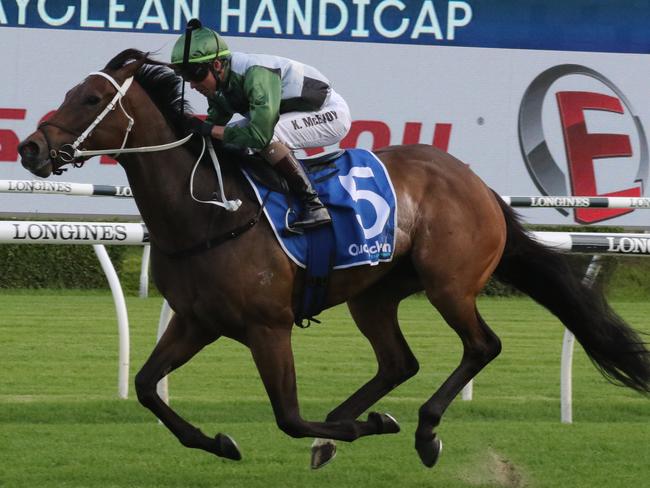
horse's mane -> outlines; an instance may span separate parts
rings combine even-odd
[[[166,119],[176,136],[180,139],[186,136],[186,120],[194,116],[189,102],[183,101],[181,96],[183,80],[166,63],[158,61],[149,57],[149,53],[145,53],[139,50],[131,48],[123,51],[118,54],[107,63],[104,70],[118,70],[130,61],[132,62],[144,59],[144,63],[135,74],[135,80],[145,91]],[[239,150],[215,143],[215,149],[219,154],[243,162],[251,158]],[[201,152],[200,138],[196,137],[191,139],[187,146],[190,151],[196,156]],[[181,104],[183,104],[183,111],[181,116]],[[257,159],[251,160],[258,163]],[[205,154],[204,160],[208,160]]]
[[[145,53],[136,49],[126,49],[118,54],[107,63],[105,70],[116,70],[121,68],[129,62],[144,60],[144,64],[136,71],[135,79],[146,92],[161,112],[179,138],[184,135],[185,120],[193,113],[188,101],[183,101],[181,95],[183,81],[166,63],[155,60],[149,57],[149,53]],[[186,116],[181,116],[181,108],[183,104],[182,112]]]

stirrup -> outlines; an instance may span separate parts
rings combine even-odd
[[[331,224],[332,220],[328,210],[324,207],[315,211],[323,210],[327,216],[326,218],[317,219],[312,213],[313,220],[309,221],[307,216],[304,216],[306,220],[294,222],[292,226],[294,230],[295,229],[310,229],[318,227],[322,225]]]
[[[326,207],[322,207],[325,211],[327,215],[327,219],[315,220],[311,222],[305,221],[296,221],[291,224],[289,222],[289,216],[296,213],[292,208],[288,208],[285,217],[285,227],[283,232],[287,235],[303,235],[305,230],[307,230],[319,227],[323,225],[331,224],[332,220],[329,212]]]
[[[304,229],[300,228],[301,227],[296,228],[291,224],[289,222],[289,216],[296,213],[293,208],[289,207],[286,212],[285,217],[285,226],[282,233],[286,236],[299,235],[304,235]]]

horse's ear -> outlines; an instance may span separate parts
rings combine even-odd
[[[125,80],[130,77],[135,75],[135,74],[142,66],[147,61],[147,57],[145,56],[127,63],[121,68],[120,68],[116,74],[121,78]]]

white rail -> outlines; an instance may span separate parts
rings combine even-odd
[[[500,196],[504,201],[514,207],[549,208],[613,208],[650,209],[650,197],[611,197],[589,196]],[[15,193],[60,194],[72,196],[110,196],[122,198],[132,198],[132,192],[129,186],[118,186],[36,180],[0,180],[0,193]]]
[[[549,232],[534,232],[533,235],[537,241],[557,250],[575,253],[598,254],[643,255],[650,255],[650,234],[595,233],[571,233]]]
[[[505,202],[514,207],[549,208],[610,208],[643,209],[650,209],[650,198],[646,197],[602,197],[580,196],[500,196]]]
[[[99,185],[80,183],[62,182],[38,180],[0,180],[0,193],[14,193],[23,194],[27,193],[38,194],[56,194],[72,196],[110,196],[122,198],[132,198],[132,193],[130,187],[126,186]]]
[[[107,277],[114,301],[118,322],[119,351],[118,364],[118,396],[123,399],[128,399],[128,383],[130,359],[130,336],[126,304],[122,288],[117,274],[105,248],[103,245],[93,245],[93,248]]]
[[[142,244],[148,242],[148,232],[142,224],[126,223],[72,222],[20,221],[0,221],[0,243],[11,244],[84,244],[93,245],[94,251],[107,278],[112,294],[116,311],[118,326],[119,346],[118,369],[118,396],[124,399],[128,398],[128,383],[130,359],[130,338],[127,309],[123,292],[118,276],[103,244],[113,245],[118,244],[125,245]]]
[[[88,222],[34,221],[0,221],[0,242],[16,244],[94,244],[126,245],[142,245],[149,241],[148,231],[143,224],[129,223]]]

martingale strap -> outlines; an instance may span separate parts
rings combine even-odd
[[[255,226],[259,221],[263,212],[266,202],[270,194],[270,190],[266,195],[255,216],[250,219],[245,223],[233,229],[186,249],[169,253],[163,251],[161,252],[171,258],[181,258],[190,257],[202,253],[220,245],[223,243],[236,238],[243,234]]]

